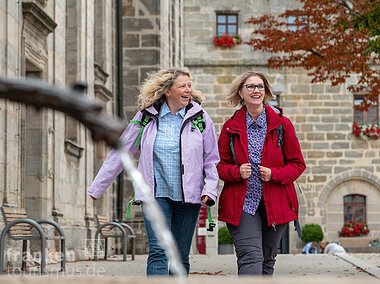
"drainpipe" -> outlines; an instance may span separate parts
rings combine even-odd
[[[122,0],[116,0],[116,53],[117,75],[117,115],[122,119],[124,119],[123,110],[123,57],[122,34]],[[118,177],[117,187],[116,204],[116,216],[119,221],[123,221],[123,210],[124,188],[124,176],[122,172]]]

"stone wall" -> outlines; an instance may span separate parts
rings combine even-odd
[[[139,84],[145,80],[147,73],[156,71],[161,68],[165,68],[182,65],[182,60],[181,31],[180,29],[182,21],[181,13],[182,9],[182,2],[169,0],[165,1],[145,0],[139,1],[123,0],[123,54],[124,76],[124,101],[125,117],[127,121],[132,118],[135,113]]]
[[[116,181],[104,196],[94,203],[85,193],[110,149],[103,143],[93,143],[88,132],[82,125],[67,115],[51,110],[36,112],[29,107],[0,100],[0,128],[3,132],[0,138],[4,147],[0,147],[0,166],[3,170],[0,175],[0,205],[25,207],[30,217],[53,219],[61,225],[67,234],[67,248],[71,258],[87,258],[86,245],[93,238],[96,227],[94,220],[95,214],[108,215],[110,219],[116,217],[117,186]],[[116,10],[115,0],[78,1],[70,0],[60,1],[48,0],[44,1],[1,1],[0,6],[0,74],[35,77],[49,83],[70,86],[76,82],[83,81],[88,83],[86,95],[92,97],[103,105],[106,112],[114,116],[117,112],[117,74],[120,62],[114,61],[117,57]],[[182,22],[183,3],[179,1],[122,0],[122,56],[123,76],[122,105],[124,119],[128,122],[137,110],[136,104],[139,86],[149,72],[183,63]],[[147,253],[146,239],[140,208],[135,206],[132,211],[132,223],[138,234],[139,244],[137,253]],[[123,184],[125,206],[133,195],[133,188],[128,178]]]
[[[86,254],[86,242],[92,239],[95,231],[94,214],[99,213],[113,217],[113,188],[95,205],[85,192],[94,176],[96,156],[90,134],[82,125],[60,112],[49,110],[36,111],[32,108],[16,103],[0,100],[0,125],[2,146],[0,152],[0,206],[14,206],[26,208],[28,215],[33,218],[55,220],[61,225],[67,235],[67,248],[70,258],[89,258]],[[115,76],[115,22],[113,1],[56,1],[0,1],[0,76],[34,77],[51,84],[69,86],[78,81],[84,81],[88,83],[86,95],[95,98],[104,105],[106,110],[111,116],[114,112]],[[103,144],[103,151],[96,151],[102,159],[108,151]],[[55,249],[55,242],[49,242],[49,249]],[[4,225],[1,217],[0,228]],[[95,43],[98,46],[95,53]]]
[[[132,119],[137,110],[137,97],[139,93],[139,87],[146,78],[148,73],[156,71],[163,68],[168,68],[174,66],[181,66],[183,59],[182,32],[180,28],[182,25],[182,1],[169,0],[165,1],[145,0],[139,1],[123,0],[123,7],[123,79],[124,83],[123,94],[123,98],[124,118],[127,122]],[[131,211],[132,220],[127,220],[139,233],[138,239],[143,242],[144,246],[138,245],[137,249],[137,253],[147,253],[147,248],[141,210],[140,206],[132,206]],[[129,179],[125,176],[124,189],[124,204],[127,204],[134,195],[133,187]]]

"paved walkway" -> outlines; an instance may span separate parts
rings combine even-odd
[[[328,254],[304,255],[300,254],[294,255],[289,254],[287,255],[278,255],[277,260],[274,278],[282,279],[283,278],[311,279],[316,278],[336,279],[340,278],[347,279],[380,280],[380,254],[342,254],[336,255]],[[118,279],[128,277],[144,277],[146,266],[146,255],[136,255],[136,259],[132,262],[130,259],[126,262],[120,261],[120,256],[112,257],[107,261],[88,261],[66,262],[66,273],[57,273],[59,265],[48,265],[49,275],[61,277],[107,277]],[[190,278],[220,277],[225,279],[230,278],[230,280],[237,278],[236,267],[236,260],[234,255],[220,255],[216,256],[200,255],[191,255],[190,259],[191,263],[191,267]],[[39,275],[38,271],[34,272],[29,272],[29,275]],[[0,282],[2,283],[1,278],[7,276],[0,276]]]

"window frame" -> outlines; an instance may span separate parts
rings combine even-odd
[[[303,29],[307,24],[306,22],[305,25],[296,25],[296,22],[299,21],[303,21],[308,18],[304,17],[306,16],[297,16],[289,15],[287,18],[287,30],[291,32],[296,32]]]
[[[233,36],[239,35],[239,12],[235,11],[216,11],[216,15],[215,32],[216,36],[222,36],[223,34],[227,34]],[[232,34],[227,31],[229,30],[228,27],[230,26],[235,26],[236,28],[236,33]],[[228,18],[230,16],[235,16],[236,18],[236,22],[232,23],[229,23]],[[225,16],[226,20],[226,22],[224,23],[220,23],[218,17],[221,16]],[[225,26],[225,32],[219,34],[219,30],[218,27],[220,26]]]
[[[364,124],[375,124],[379,125],[379,102],[374,103],[370,108],[375,108],[373,112],[373,114],[368,111],[361,111],[356,109],[355,107],[356,105],[360,105],[360,102],[364,100],[362,99],[366,96],[363,94],[354,94],[353,97],[353,106],[354,104],[353,113],[353,122],[359,125]]]
[[[343,197],[343,215],[344,223],[350,223],[348,222],[354,223],[358,222],[363,223],[367,223],[367,209],[366,196],[361,194],[349,194],[344,196]],[[355,220],[357,219],[356,214],[357,208],[359,207],[361,206],[363,207],[364,215],[364,220],[359,221]],[[353,207],[352,208],[352,216],[351,220],[348,220],[347,215],[347,209],[345,209],[349,206]],[[364,198],[364,201],[355,201],[354,199],[358,197],[363,198]],[[351,196],[353,201],[346,201],[346,197],[347,198]]]

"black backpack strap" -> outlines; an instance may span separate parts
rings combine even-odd
[[[294,223],[295,231],[297,231],[297,234],[300,239],[302,238],[302,230],[298,220],[294,220]]]
[[[230,133],[229,134],[230,143],[229,146],[230,144],[230,149],[232,156],[233,159],[236,164],[239,165],[236,158],[234,147],[234,137],[233,137],[234,135]]]
[[[277,145],[278,147],[282,147],[284,143],[284,132],[282,123],[276,128],[276,132],[278,136],[278,140]]]

